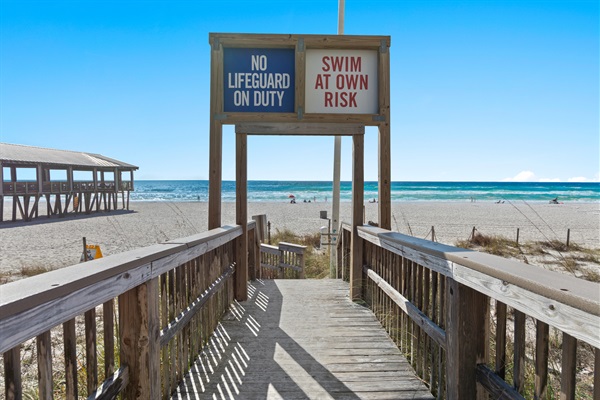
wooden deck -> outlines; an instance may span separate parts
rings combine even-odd
[[[233,310],[218,327],[211,341],[176,392],[172,399],[431,399],[431,394],[415,375],[408,363],[383,329],[370,310],[350,301],[348,284],[339,280],[257,280],[249,284],[249,301],[232,305]]]

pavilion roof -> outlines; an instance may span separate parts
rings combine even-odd
[[[137,170],[137,166],[104,156],[99,154],[37,147],[16,144],[0,143],[0,161],[3,166],[12,165],[16,166],[29,167],[40,165],[48,166],[57,168],[68,167],[87,169],[93,168],[104,169]]]

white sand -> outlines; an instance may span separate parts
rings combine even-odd
[[[44,267],[54,269],[78,263],[81,252],[82,237],[86,237],[88,244],[99,244],[105,256],[171,239],[187,236],[207,230],[207,203],[201,202],[178,203],[170,202],[138,202],[130,204],[131,212],[94,213],[88,216],[71,216],[62,219],[41,217],[31,222],[0,222],[0,274],[17,273],[24,267]],[[454,244],[457,240],[468,238],[474,225],[481,233],[515,238],[517,228],[520,228],[520,241],[560,239],[566,241],[567,229],[571,229],[571,242],[593,247],[600,247],[600,203],[572,203],[559,205],[522,203],[508,204],[457,202],[425,202],[405,203],[393,203],[392,230],[423,238],[429,235],[433,225],[439,242]],[[272,231],[287,229],[302,234],[316,233],[328,221],[319,219],[319,210],[327,210],[331,217],[331,203],[249,203],[248,215],[266,214],[272,226]],[[223,203],[223,224],[233,224],[235,220],[235,203]],[[377,204],[366,203],[365,207],[366,221],[377,221]],[[341,203],[341,220],[350,222],[351,203]],[[10,204],[5,204],[4,219],[10,218]]]

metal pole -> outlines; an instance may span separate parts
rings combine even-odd
[[[339,216],[340,200],[341,148],[342,140],[341,136],[335,136],[334,141],[334,157],[333,180],[332,216],[333,232],[333,236],[330,236],[332,244],[330,247],[330,278],[336,278],[337,264],[337,251],[338,229],[340,225]],[[338,13],[338,35],[344,35],[344,0],[339,0]]]
[[[88,261],[87,256],[87,250],[86,237],[83,237],[83,261],[86,262]]]

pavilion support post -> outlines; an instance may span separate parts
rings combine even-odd
[[[0,222],[4,221],[3,220],[4,208],[4,181],[3,166],[1,162],[0,163]]]
[[[12,212],[12,222],[16,221],[16,217],[18,196],[14,195],[16,194],[16,188],[17,174],[16,167],[10,167],[10,180],[12,184],[13,190]]]
[[[489,300],[486,296],[468,287],[457,282],[451,278],[447,278],[447,320],[446,333],[447,337],[446,380],[447,399],[452,400],[485,398],[482,388],[477,386],[476,377],[476,369],[479,362],[485,363],[488,357],[486,346],[486,340],[489,334],[488,328]]]
[[[223,105],[222,92],[223,94],[222,66],[223,48],[219,40],[215,38],[211,44],[211,75],[210,134],[209,163],[209,172],[208,229],[214,229],[221,226],[221,196],[222,174],[222,125],[217,116],[222,113]]]
[[[44,180],[44,169],[41,164],[37,166],[36,174],[36,178],[38,186],[38,193],[36,197],[36,208],[35,215],[36,219],[38,217],[39,209],[39,197],[41,197],[44,190],[43,186]]]
[[[30,200],[31,196],[29,194],[25,194],[23,197],[23,203],[24,213],[22,217],[24,221],[28,221],[30,220],[29,215],[29,210]]]
[[[362,298],[362,283],[363,251],[362,241],[358,234],[358,227],[363,225],[364,187],[364,135],[353,135],[353,173],[352,196],[352,225],[351,248],[350,273],[350,299],[357,300]]]
[[[119,325],[121,332],[120,355],[121,363],[127,365],[129,369],[129,382],[123,394],[123,398],[130,399],[159,399],[161,394],[160,359],[160,326],[158,289],[158,277],[130,290],[119,296],[118,304],[119,310]]]
[[[98,195],[99,186],[98,183],[98,173],[97,169],[94,168],[93,172],[94,190],[94,199],[96,199]],[[100,203],[99,201],[96,201],[96,210],[98,213],[99,209]],[[91,207],[92,209],[93,207],[93,201]]]
[[[18,196],[14,195],[13,194],[12,209],[12,221],[15,222],[17,217],[17,205],[19,200]]]
[[[236,239],[236,261],[235,284],[235,298],[239,301],[245,301],[247,297],[248,265],[248,240],[247,223],[248,219],[247,212],[247,135],[242,133],[236,133],[236,224],[242,226],[242,235]]]

